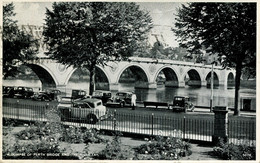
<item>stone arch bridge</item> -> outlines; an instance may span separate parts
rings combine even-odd
[[[132,57],[128,61],[112,62],[108,62],[106,66],[97,66],[96,71],[102,76],[102,80],[97,82],[96,89],[98,84],[106,83],[109,90],[118,90],[118,86],[123,73],[129,69],[134,76],[135,86],[137,88],[157,88],[158,76],[163,76],[164,79],[163,82],[167,87],[185,87],[185,85],[194,86],[207,86],[210,82],[211,75],[212,65],[207,65],[195,63],[178,61],[144,58]],[[54,87],[62,90],[66,89],[69,79],[76,70],[75,68],[64,65],[56,62],[57,61],[46,58],[42,58],[35,60],[27,61],[26,66],[30,67],[38,76],[42,83],[42,87]],[[220,66],[214,66],[214,85],[223,85],[226,89],[228,85],[234,83],[235,70],[231,69],[224,69]]]

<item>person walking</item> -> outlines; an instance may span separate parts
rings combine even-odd
[[[132,110],[135,110],[136,104],[136,98],[137,98],[134,92],[131,97],[131,102]]]

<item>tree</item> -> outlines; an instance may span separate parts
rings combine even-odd
[[[96,65],[104,65],[107,61],[114,60],[121,60],[126,59],[134,54],[135,50],[140,46],[142,41],[148,37],[147,35],[152,26],[152,20],[148,13],[140,10],[139,6],[134,3],[102,2],[63,2],[59,3],[53,3],[53,12],[47,9],[46,16],[46,22],[43,34],[45,37],[45,41],[50,48],[47,55],[61,63],[78,68],[87,68],[90,73],[90,83],[89,94],[92,94],[94,90],[95,76],[95,69]]]
[[[248,69],[256,71],[255,67],[256,63],[256,3],[189,3],[186,5],[182,5],[178,12],[175,25],[176,29],[174,30],[182,47],[187,47],[192,51],[196,51],[200,50],[202,46],[205,46],[206,50],[209,54],[218,54],[218,57],[225,56],[224,62],[222,63],[224,67],[228,67],[235,68],[236,72],[235,83],[235,108],[234,115],[240,115],[239,102],[239,93],[241,73],[243,69]]]
[[[27,60],[35,58],[35,55],[38,51],[38,40],[34,39],[30,34],[27,34],[19,29],[17,25],[17,21],[13,20],[12,17],[15,16],[13,3],[12,3],[4,5],[3,8],[3,76],[5,80],[9,75],[13,77],[17,74],[18,70],[18,66],[23,63]]]

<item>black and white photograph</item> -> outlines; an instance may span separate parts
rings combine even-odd
[[[61,161],[65,160],[91,162],[107,162],[108,160],[141,161],[149,160],[182,162],[193,161],[246,161],[259,162],[256,121],[257,113],[257,51],[257,15],[260,4],[256,1],[230,2],[156,1],[7,1],[2,1],[2,24],[1,28],[2,42],[2,103],[2,154],[1,161],[47,161],[52,160]]]

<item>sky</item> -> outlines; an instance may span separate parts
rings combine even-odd
[[[150,14],[153,20],[155,27],[152,31],[154,32],[152,33],[160,34],[164,40],[169,46],[176,47],[178,46],[178,44],[175,40],[175,37],[173,33],[170,29],[174,26],[174,20],[175,18],[174,13],[176,13],[176,8],[180,6],[181,5],[180,3],[170,2],[140,2],[136,3],[139,4],[141,8],[142,9],[147,10]],[[51,9],[52,3],[50,2],[14,2],[16,15],[14,19],[18,21],[18,25],[33,25],[42,26],[44,22],[46,9],[47,8]],[[152,37],[151,39],[150,37],[150,42],[154,42],[156,39]]]

